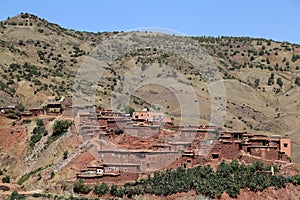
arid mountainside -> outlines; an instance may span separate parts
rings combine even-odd
[[[300,88],[300,45],[263,39],[224,37],[215,38],[209,37],[196,37],[192,39],[211,57],[224,83],[226,98],[226,115],[224,119],[224,127],[233,130],[248,130],[270,134],[290,135],[293,140],[293,160],[300,161],[299,155],[296,150],[299,146],[300,140],[297,134],[299,130],[299,114],[300,106],[299,102]],[[82,32],[66,29],[30,14],[21,14],[1,22],[0,33],[0,44],[1,72],[0,83],[1,89],[0,102],[3,107],[20,101],[27,108],[41,107],[48,96],[72,95],[77,71],[98,44],[118,33],[98,33]],[[173,70],[171,76],[178,74],[182,75],[188,85],[192,86],[198,98],[200,113],[200,123],[208,123],[211,119],[211,111],[212,99],[203,75],[189,63],[180,55],[164,51],[167,43],[159,48],[147,48],[134,50],[129,53],[123,53],[106,68],[95,87],[95,102],[109,108],[112,100],[117,97],[113,94],[118,91],[125,73],[131,70],[138,70],[142,71],[155,65],[165,64]],[[130,106],[137,109],[141,109],[145,106],[166,112],[170,115],[175,117],[180,115],[180,103],[168,86],[150,84],[137,88],[130,96]],[[161,34],[135,32],[138,37],[148,38],[165,37]],[[165,36],[175,38],[180,36]]]
[[[25,110],[42,107],[49,96],[75,96],[83,104],[96,104],[105,108],[121,110],[128,106],[140,110],[146,107],[154,111],[163,112],[174,119],[180,125],[182,113],[191,113],[195,111],[196,122],[203,125],[216,122],[211,115],[220,110],[223,115],[217,117],[221,122],[223,129],[245,131],[270,135],[287,135],[292,138],[292,162],[300,163],[300,125],[300,45],[258,38],[234,37],[188,37],[149,32],[108,32],[92,33],[66,29],[31,14],[21,13],[0,23],[0,108],[15,105],[25,106]],[[54,193],[58,191],[70,196],[76,172],[94,159],[77,135],[75,128],[68,129],[63,136],[51,140],[53,124],[60,120],[72,121],[72,118],[63,116],[42,116],[42,123],[38,119],[16,120],[0,114],[0,170],[4,170],[1,177],[10,176],[11,180],[10,187],[18,191]],[[241,191],[240,199],[264,199],[276,197],[280,194],[280,199],[290,199],[299,194],[299,186],[288,185],[286,189],[277,190],[270,188],[262,192],[255,193],[248,191]],[[31,146],[32,136],[35,129],[41,131],[39,140]],[[298,174],[299,168],[292,163],[288,171]],[[211,78],[220,80],[219,85],[210,85]],[[227,194],[223,194],[222,199],[231,199]],[[195,119],[185,119],[192,124]],[[85,71],[89,76],[85,77]]]

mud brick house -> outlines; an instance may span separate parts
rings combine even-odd
[[[45,113],[45,109],[43,108],[33,108],[29,110],[30,113],[35,116],[42,115],[46,114]]]
[[[73,113],[72,114],[73,106],[73,101],[71,97],[66,97],[66,99],[65,97],[61,103],[62,108],[63,112],[62,110],[62,115],[65,116],[71,117]]]
[[[208,161],[225,158],[232,159],[238,159],[246,156],[245,162],[250,162],[262,159],[269,162],[289,162],[291,155],[291,142],[290,138],[282,136],[270,136],[254,134],[243,131],[224,131],[220,128],[215,126],[175,126],[171,123],[163,123],[164,115],[159,113],[152,113],[147,110],[133,113],[132,118],[128,115],[124,113],[107,110],[98,107],[95,112],[94,106],[78,112],[75,122],[78,132],[82,136],[83,140],[93,139],[97,147],[95,156],[101,163],[101,165],[95,166],[90,166],[80,171],[77,177],[105,180],[130,180],[134,181],[139,175],[151,173],[154,171],[181,166],[185,168],[190,168],[196,165],[200,165],[204,164]],[[132,146],[126,143],[118,143],[126,137],[140,139],[141,142]]]
[[[144,111],[133,112],[132,115],[132,120],[138,122],[143,122],[155,124],[155,123],[158,124],[162,123],[164,120],[164,113],[149,112],[146,108],[142,110]]]
[[[99,165],[97,166],[88,166],[84,169],[80,170],[79,173],[76,174],[77,178],[89,179],[100,178],[107,176],[111,176],[112,177],[121,175],[118,167],[112,167],[105,165]]]
[[[123,127],[122,127],[125,133],[132,136],[146,138],[151,137],[158,134],[160,132],[161,126],[137,125],[132,124],[134,125],[130,125]]]
[[[61,113],[62,109],[61,101],[63,101],[60,98],[56,97],[48,97],[48,99],[46,103],[45,108],[47,113],[54,113],[52,114],[57,113],[55,114]]]
[[[162,150],[157,151],[149,150],[98,150],[99,156],[104,165],[113,167],[117,167],[121,170],[119,171],[134,173],[150,172],[161,169],[168,165],[176,160],[180,155],[178,151]]]
[[[212,151],[211,155],[213,159],[222,158],[234,158],[239,156],[241,150],[242,151],[251,155],[254,156],[269,160],[289,160],[291,157],[291,139],[283,136],[268,136],[264,135],[250,134],[246,132],[221,132],[220,137],[217,143]]]

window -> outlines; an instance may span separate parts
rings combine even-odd
[[[123,171],[126,172],[127,172],[127,168],[124,168]]]
[[[219,154],[213,153],[212,156],[213,159],[218,159],[219,158]]]
[[[287,148],[288,146],[288,144],[286,143],[284,143],[284,147]]]

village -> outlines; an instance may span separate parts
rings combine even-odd
[[[47,100],[42,108],[38,108],[30,109],[21,113],[22,118],[34,117],[44,115],[63,116],[74,120],[74,129],[83,142],[93,147],[89,150],[95,158],[94,162],[84,164],[84,168],[79,170],[74,176],[78,179],[83,179],[87,182],[111,182],[134,181],[143,175],[170,168],[175,169],[180,166],[187,169],[200,165],[204,165],[211,161],[220,161],[223,159],[238,159],[245,163],[251,163],[254,161],[260,161],[265,164],[275,164],[279,165],[291,162],[291,142],[290,138],[280,135],[274,135],[270,136],[253,134],[245,131],[227,131],[219,127],[209,125],[183,126],[174,125],[174,118],[169,118],[163,113],[152,112],[145,108],[140,111],[134,111],[131,115],[127,113],[114,111],[94,105],[84,106],[72,106],[72,98],[56,98],[52,97]],[[6,112],[3,108],[0,112]],[[14,109],[11,105],[10,109]]]

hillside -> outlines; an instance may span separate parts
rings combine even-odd
[[[263,39],[226,37],[215,38],[211,37],[195,37],[194,40],[199,43],[204,51],[210,55],[223,78],[226,92],[226,116],[224,122],[225,128],[236,130],[249,130],[262,133],[288,135],[292,137],[294,144],[294,150],[299,147],[300,140],[297,136],[299,120],[299,93],[300,59],[300,45]],[[66,29],[30,14],[21,14],[1,22],[0,35],[1,49],[0,53],[1,61],[1,105],[8,105],[17,101],[21,102],[28,108],[41,107],[48,96],[72,95],[73,86],[77,71],[89,56],[88,55],[101,42],[118,33],[98,33],[82,32]],[[208,123],[210,119],[210,107],[212,100],[203,76],[197,74],[196,69],[192,67],[176,54],[167,54],[162,50],[150,49],[146,48],[142,51],[138,50],[131,53],[126,53],[112,62],[111,66],[107,67],[95,89],[95,102],[106,107],[110,107],[114,97],[110,95],[121,82],[122,75],[130,70],[160,63],[167,64],[179,74],[183,75],[186,81],[193,86],[197,96],[199,104],[201,123]],[[130,106],[139,110],[145,106],[156,105],[165,112],[175,117],[180,115],[180,107],[169,89],[153,85],[140,87],[132,93],[130,99]],[[151,33],[137,33],[139,37],[163,37],[165,36]],[[293,160],[300,161],[298,153],[295,150]]]
[[[292,138],[292,162],[300,163],[300,138],[297,134],[300,130],[300,45],[258,38],[234,37],[187,37],[148,32],[105,32],[93,33],[66,29],[31,14],[23,13],[0,22],[0,108],[16,104],[24,104],[25,110],[42,107],[49,96],[73,96],[79,106],[94,104],[115,110],[123,110],[127,105],[139,111],[145,107],[154,111],[163,112],[170,117],[174,117],[177,124],[213,124],[222,125],[225,130],[236,130],[269,135],[287,135]],[[57,188],[69,195],[72,187],[75,172],[93,159],[81,142],[74,129],[48,146],[43,145],[49,135],[45,136],[34,148],[29,148],[29,141],[37,122],[33,119],[27,123],[7,118],[0,114],[0,161],[0,170],[5,169],[15,184],[25,173],[34,172],[24,186],[11,185],[19,191],[33,191],[43,189],[48,193],[54,192]],[[59,120],[71,120],[71,118],[42,116],[46,132],[53,133],[52,124]],[[269,188],[261,194],[277,196],[278,191]],[[248,191],[243,191],[240,198],[255,195]],[[69,154],[69,159],[63,160],[63,154],[66,150]],[[288,185],[293,193],[300,188]],[[288,199],[291,194],[287,192],[283,195]],[[225,194],[223,199],[230,199]]]

